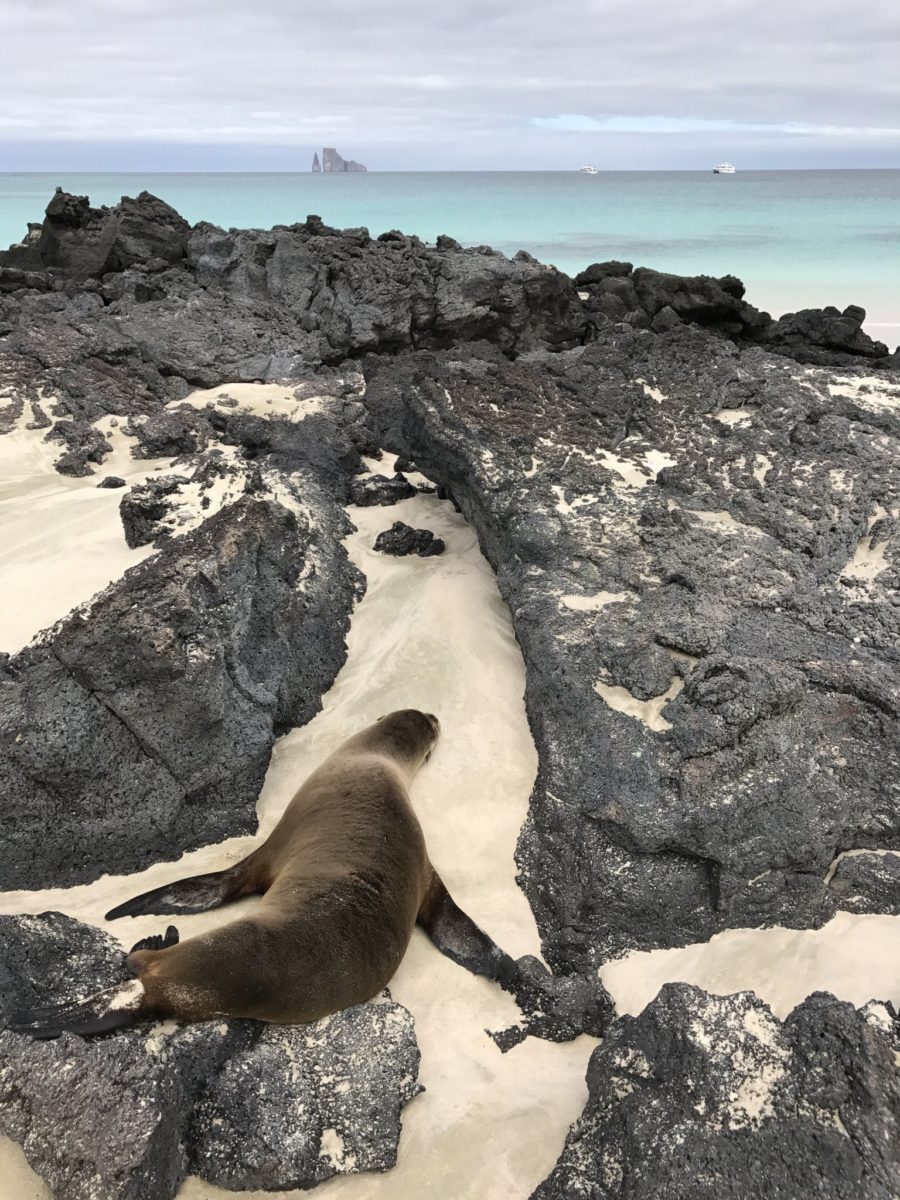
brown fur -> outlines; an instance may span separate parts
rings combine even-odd
[[[217,1016],[249,1017],[274,1022],[309,1022],[372,997],[386,986],[404,955],[423,902],[436,885],[419,822],[411,807],[407,787],[439,736],[437,719],[413,709],[390,714],[342,744],[301,786],[267,841],[233,869],[223,874],[221,902],[256,891],[264,895],[249,915],[168,948],[134,950],[126,962],[145,988],[138,1012],[200,1020]]]

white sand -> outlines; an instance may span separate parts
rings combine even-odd
[[[126,545],[118,507],[125,489],[101,489],[96,486],[105,475],[118,475],[131,485],[170,465],[169,459],[135,461],[130,455],[131,439],[122,432],[123,417],[114,428],[110,416],[95,424],[111,441],[114,450],[92,476],[75,479],[57,474],[53,465],[62,453],[61,443],[44,441],[47,430],[27,430],[24,424],[32,418],[28,405],[17,429],[0,437],[0,650],[12,653],[22,648],[33,636],[91,598],[122,573],[154,552],[152,545],[130,550]]]
[[[874,998],[900,1004],[900,917],[841,913],[820,930],[794,930],[782,928],[729,930],[708,941],[676,949],[635,952],[603,965],[599,976],[612,995],[619,1013],[637,1015],[655,996],[664,982],[683,981],[720,995],[752,989],[782,1018],[814,990],[826,990],[859,1006]]]
[[[629,598],[626,592],[618,592],[601,591],[590,595],[561,595],[561,602],[565,607],[577,611],[595,611],[614,603],[622,602]]]
[[[851,558],[841,572],[842,578],[849,578],[866,585],[866,590],[871,590],[870,586],[881,572],[889,566],[886,555],[889,541],[883,540],[872,546],[872,530],[877,522],[888,515],[895,516],[876,504],[873,516],[868,520],[866,533],[859,541]]]
[[[660,470],[667,466],[675,465],[676,460],[664,452],[651,448],[633,459],[626,458],[607,450],[600,450],[599,461],[602,466],[620,476],[628,488],[643,489],[649,483],[655,480]]]
[[[295,394],[297,385],[284,385],[260,383],[229,383],[219,387],[196,390],[182,400],[170,402],[167,408],[176,409],[182,405],[203,409],[209,404],[215,405],[220,398],[228,398],[238,401],[237,406],[219,406],[223,413],[239,411],[265,417],[285,416],[293,421],[299,421],[312,414],[323,411],[323,398],[315,396],[299,399]]]
[[[873,412],[896,411],[900,410],[900,386],[892,383],[880,376],[861,376],[837,377],[827,385],[831,395],[848,398]]]
[[[601,681],[594,683],[594,689],[609,707],[616,711],[640,721],[652,730],[661,732],[671,728],[671,723],[662,716],[662,709],[681,692],[685,683],[681,677],[673,677],[670,686],[664,693],[645,701],[640,700],[624,687],[607,685]]]
[[[750,424],[753,414],[757,411],[755,407],[744,407],[742,408],[723,408],[714,414],[715,419],[724,424],[731,426]]]
[[[420,495],[390,508],[350,509],[361,530],[347,541],[352,558],[368,575],[368,593],[355,612],[348,640],[349,658],[316,719],[278,742],[259,802],[262,829],[270,829],[302,778],[351,732],[392,708],[414,704],[438,713],[443,727],[442,740],[412,790],[433,860],[459,903],[514,955],[538,952],[539,942],[530,909],[515,882],[513,854],[536,770],[536,756],[523,708],[524,665],[492,573],[479,551],[474,533],[448,503]],[[390,990],[413,1013],[422,1057],[420,1079],[427,1089],[405,1112],[398,1167],[388,1174],[341,1177],[316,1190],[319,1196],[408,1200],[424,1196],[524,1200],[555,1164],[567,1130],[586,1102],[585,1069],[594,1038],[558,1045],[531,1039],[503,1056],[484,1032],[516,1022],[518,1012],[508,995],[445,959],[418,931]],[[3,912],[36,912],[55,908],[102,926],[102,913],[119,899],[183,875],[221,866],[247,852],[252,839],[236,839],[130,877],[105,878],[83,888],[0,895]],[[393,559],[370,550],[376,534],[398,519],[434,530],[449,547],[443,557]],[[165,918],[147,917],[107,925],[126,946],[165,925]],[[21,1153],[10,1145],[0,1152],[0,1170],[27,1197]],[[183,937],[230,918],[233,910],[177,919]],[[183,1186],[181,1200],[230,1196],[194,1179]]]

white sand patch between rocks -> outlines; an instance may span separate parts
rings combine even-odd
[[[715,419],[723,424],[730,426],[743,425],[751,423],[752,417],[756,409],[749,407],[741,408],[723,408],[713,414]]]
[[[879,412],[900,410],[900,386],[890,383],[882,376],[862,376],[842,377],[838,376],[827,385],[830,395],[851,399],[862,407],[874,412]]]
[[[600,451],[599,460],[602,466],[620,476],[628,488],[643,489],[649,483],[655,480],[660,470],[667,466],[676,465],[676,460],[664,452],[652,448],[634,460],[624,458],[607,450]]]
[[[173,409],[186,405],[196,408],[204,408],[210,404],[225,412],[238,411],[264,417],[285,417],[292,421],[300,421],[309,416],[323,411],[325,398],[315,396],[299,398],[296,394],[296,385],[283,385],[268,383],[229,383],[215,388],[196,390],[183,399],[171,402],[166,407]],[[237,405],[219,404],[222,399],[237,401]]]
[[[595,611],[614,603],[622,602],[630,598],[626,592],[617,592],[601,591],[591,595],[563,595],[560,599],[563,606],[576,611]]]
[[[900,1004],[900,917],[841,913],[819,930],[796,930],[781,928],[728,930],[713,937],[709,942],[692,944],[681,948],[634,952],[604,965],[599,973],[620,1014],[638,1015],[666,982],[686,982],[721,995],[752,989],[781,1019],[813,991],[826,990],[858,1007],[873,999]]]
[[[0,438],[0,651],[17,652],[41,631],[99,592],[128,569],[154,553],[152,544],[132,550],[126,544],[118,505],[127,488],[101,489],[96,485],[108,474],[124,478],[128,487],[169,466],[171,459],[135,460],[129,452],[134,440],[122,431],[123,418],[105,417],[95,425],[111,442],[113,449],[93,475],[77,479],[58,474],[53,467],[61,452],[61,443],[44,441],[47,430],[27,430],[24,423],[32,418],[28,405],[17,428]]]
[[[595,690],[610,708],[641,721],[652,730],[660,732],[671,728],[671,723],[661,716],[662,710],[668,702],[676,697],[683,688],[685,682],[679,677],[674,677],[669,688],[664,693],[645,701],[640,700],[624,687],[608,685],[598,681],[594,685]]]

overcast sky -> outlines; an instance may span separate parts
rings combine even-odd
[[[519,0],[319,0],[0,0],[0,170],[81,169],[307,169],[313,148],[331,144],[374,169],[570,169],[588,160],[603,168],[706,168],[723,156],[751,167],[900,166],[900,0]]]

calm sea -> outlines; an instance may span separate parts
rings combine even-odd
[[[466,244],[489,244],[510,254],[522,248],[572,274],[594,261],[616,258],[679,273],[737,274],[745,281],[750,301],[777,314],[802,307],[859,303],[869,311],[868,330],[893,345],[900,339],[900,170],[830,171],[740,172],[730,177],[697,172],[506,173],[374,173],[340,176],[301,174],[0,174],[0,245],[20,240],[29,220],[39,220],[56,184],[105,205],[146,188],[170,203],[192,222],[207,220],[226,227],[261,227],[293,223],[314,212],[334,226],[368,226],[373,235],[395,227],[430,241],[446,232]]]

